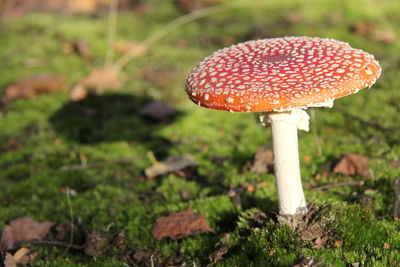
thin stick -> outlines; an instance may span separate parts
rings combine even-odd
[[[69,188],[66,192],[67,196],[68,206],[69,206],[70,220],[71,225],[70,240],[69,244],[72,245],[74,240],[73,238],[74,234],[74,226],[73,215],[73,211],[70,198],[70,192]],[[64,252],[64,256],[65,256],[67,252],[70,248],[70,246],[67,246]]]
[[[332,188],[336,187],[349,186],[354,186],[359,185],[361,186],[365,184],[365,182],[363,181],[351,181],[347,182],[343,182],[328,184],[323,185],[319,186],[316,186],[311,189],[316,190],[323,190]]]
[[[118,4],[119,0],[112,0],[110,4],[108,17],[108,21],[107,42],[107,49],[105,57],[104,67],[110,67],[112,64],[113,60],[114,52],[112,48],[112,44],[114,43],[116,34],[117,16],[118,14]]]
[[[57,246],[62,247],[66,247],[67,249],[82,250],[86,247],[83,245],[78,245],[67,243],[61,241],[55,240],[27,240],[25,241],[18,241],[17,244],[25,244],[44,245]]]
[[[239,7],[239,5],[230,5],[222,4],[220,5],[214,6],[201,9],[182,16],[174,20],[167,24],[159,30],[155,32],[142,42],[148,47],[149,47],[157,41],[167,35],[172,31],[177,28],[188,23],[200,18],[204,17]],[[130,53],[127,53],[118,60],[115,64],[115,68],[119,71],[123,69],[135,56]]]
[[[399,207],[400,203],[399,195],[400,177],[398,177],[395,179],[394,186],[394,202],[393,217],[395,221],[398,221],[399,219]]]

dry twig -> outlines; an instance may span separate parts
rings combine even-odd
[[[363,181],[351,181],[347,182],[343,182],[328,184],[323,185],[319,186],[316,186],[311,189],[316,190],[323,190],[332,188],[336,187],[347,186],[354,186],[358,185],[360,186],[364,185],[365,182]]]
[[[114,53],[112,47],[112,45],[115,41],[116,31],[118,12],[118,6],[119,0],[112,0],[110,4],[108,18],[108,23],[107,40],[108,42],[104,65],[105,68],[108,67],[112,66]]]
[[[398,221],[399,219],[399,214],[398,216],[399,210],[399,201],[400,203],[399,195],[400,177],[398,177],[395,179],[394,186],[394,204],[393,217],[395,221]]]
[[[80,250],[84,250],[85,246],[83,245],[77,245],[64,242],[56,240],[26,240],[28,241],[23,241],[16,243],[19,245],[25,244],[44,245],[56,246],[60,247],[64,247],[68,249]]]
[[[142,42],[145,46],[149,47],[157,41],[169,34],[172,31],[181,26],[196,20],[197,19],[218,13],[230,10],[239,7],[239,5],[234,5],[220,4],[222,5],[213,6],[197,10],[185,15],[181,16],[167,24],[159,30],[155,32]],[[123,69],[129,62],[131,60],[136,56],[132,54],[127,53],[118,60],[113,66],[119,71]]]

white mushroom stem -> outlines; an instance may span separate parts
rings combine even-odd
[[[279,202],[279,213],[282,215],[293,215],[307,212],[307,207],[301,181],[300,165],[299,161],[297,129],[309,131],[309,115],[303,110],[297,108],[287,112],[277,112],[261,113],[260,118],[263,125],[270,124],[272,131],[275,173],[277,181],[277,187]]]

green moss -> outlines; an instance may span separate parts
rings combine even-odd
[[[369,36],[361,36],[352,30],[356,22],[370,22],[378,30],[392,30],[399,37],[399,5],[396,1],[328,0],[322,5],[318,0],[239,1],[242,7],[204,18],[178,28],[152,47],[147,54],[132,61],[123,71],[126,81],[123,89],[89,97],[78,103],[69,103],[67,93],[41,95],[29,100],[22,99],[4,106],[0,113],[0,228],[15,217],[31,216],[38,220],[70,221],[70,207],[74,221],[79,222],[86,231],[99,230],[109,237],[122,231],[126,237],[124,250],[111,247],[100,257],[90,257],[78,252],[65,254],[62,248],[32,246],[40,254],[32,266],[125,266],[121,256],[134,249],[154,249],[165,260],[181,254],[189,265],[206,266],[217,242],[228,248],[228,252],[216,266],[288,266],[301,257],[311,257],[324,265],[345,266],[357,262],[367,266],[389,266],[399,264],[400,224],[392,220],[394,179],[400,175],[400,169],[391,167],[390,162],[400,160],[399,110],[400,92],[396,86],[398,81],[400,42],[378,43]],[[251,174],[242,170],[259,146],[271,143],[270,131],[260,126],[256,114],[236,114],[199,108],[188,100],[183,90],[186,75],[200,60],[221,47],[257,36],[309,35],[340,39],[375,55],[383,67],[383,75],[372,88],[336,101],[333,109],[311,109],[312,123],[310,133],[298,133],[304,186],[307,199],[319,205],[328,205],[336,221],[328,226],[333,235],[329,247],[317,249],[301,241],[296,233],[275,221],[278,205],[273,174]],[[20,19],[0,22],[0,87],[4,88],[9,83],[21,77],[42,73],[63,74],[70,85],[89,73],[92,68],[102,66],[107,46],[107,15],[63,17],[52,14],[31,14]],[[173,1],[149,0],[147,12],[138,16],[123,12],[118,17],[117,39],[141,41],[180,14]],[[157,217],[188,208],[204,215],[215,232],[185,237],[178,240],[155,240],[150,233]],[[366,179],[323,173],[329,170],[330,163],[344,153],[356,153],[370,157],[369,166],[373,177],[362,186],[333,188],[325,191],[311,190],[312,185]],[[194,178],[184,178],[174,174],[163,175],[154,179],[145,179],[143,170],[152,164],[151,151],[159,161],[171,155],[192,154],[199,163]],[[163,100],[178,110],[178,116],[169,124],[158,124],[141,117],[137,111],[152,99]],[[61,48],[77,40],[87,40],[95,59],[88,61]],[[268,219],[264,226],[256,230],[248,223],[256,208],[266,212]],[[240,201],[227,195],[231,188],[239,188]],[[300,19],[297,23],[288,21],[288,12],[296,12]],[[344,242],[337,248],[332,244],[339,239]],[[37,67],[30,67],[27,62],[37,62]],[[255,190],[246,190],[251,185]]]

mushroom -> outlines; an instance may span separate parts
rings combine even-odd
[[[312,37],[284,37],[249,41],[221,49],[205,59],[196,66],[187,77],[186,86],[186,91],[190,99],[200,106],[208,108],[233,112],[260,112],[260,119],[263,125],[271,125],[273,142],[274,164],[279,202],[279,214],[284,215],[304,214],[308,211],[301,181],[298,150],[297,129],[308,131],[309,127],[309,117],[305,110],[309,107],[332,107],[334,99],[355,93],[364,88],[372,86],[381,73],[381,68],[373,56],[361,50],[352,48],[349,44],[337,40]]]

